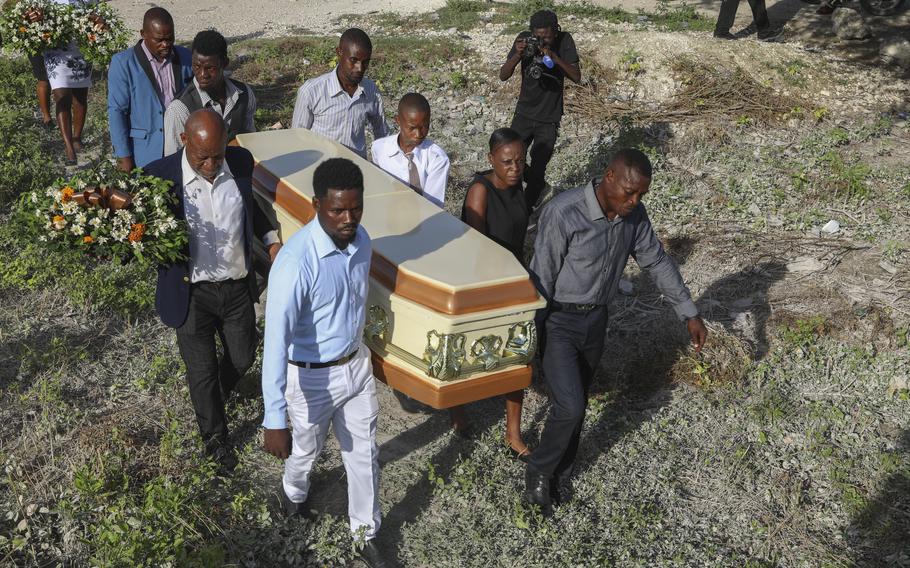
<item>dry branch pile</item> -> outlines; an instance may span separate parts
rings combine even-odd
[[[760,84],[743,69],[735,64],[706,63],[683,57],[672,63],[672,72],[681,86],[668,103],[647,106],[612,96],[610,87],[617,77],[616,71],[598,64],[592,56],[584,60],[586,81],[567,90],[566,108],[586,119],[601,123],[620,121],[637,123],[678,122],[725,118],[730,120],[766,124],[778,121],[796,108],[812,108],[806,101],[779,93],[771,87]]]

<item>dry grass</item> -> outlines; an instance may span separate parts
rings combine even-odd
[[[610,87],[617,79],[617,72],[589,57],[583,59],[586,82],[570,89],[566,98],[566,109],[596,123],[620,122],[653,123],[662,121],[678,123],[690,121],[715,121],[720,118],[746,124],[771,124],[780,120],[796,108],[813,108],[808,102],[795,97],[783,95],[758,82],[739,65],[715,62],[706,63],[683,57],[674,62],[671,69],[680,87],[668,104],[647,106],[632,101],[618,100],[612,96]]]

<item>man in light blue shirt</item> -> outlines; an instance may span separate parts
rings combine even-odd
[[[265,450],[287,462],[279,494],[289,516],[301,513],[310,488],[309,477],[315,460],[320,452],[331,424],[334,428],[347,474],[350,526],[355,535],[363,531],[365,542],[361,555],[369,566],[386,566],[373,541],[380,524],[378,489],[378,448],[376,442],[378,403],[369,352],[362,342],[371,255],[371,239],[359,224],[363,210],[363,176],[359,168],[346,158],[331,158],[318,166],[313,175],[315,219],[290,238],[270,271],[266,315],[262,386],[265,408],[263,425]],[[293,437],[287,426],[288,417],[293,427]]]

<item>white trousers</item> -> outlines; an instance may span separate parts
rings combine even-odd
[[[285,395],[288,405],[288,413],[292,426],[292,455],[286,460],[282,486],[291,502],[301,503],[306,500],[310,486],[310,475],[315,461],[322,449],[331,423],[339,444],[348,482],[348,506],[351,530],[355,535],[365,526],[365,540],[371,540],[380,527],[378,447],[376,441],[378,406],[375,383],[368,350],[362,343],[355,357],[345,364],[321,369],[308,369],[289,364],[287,385]]]

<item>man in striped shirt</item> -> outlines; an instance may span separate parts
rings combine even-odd
[[[325,74],[306,81],[298,90],[291,128],[306,128],[334,140],[366,158],[365,126],[369,123],[375,140],[388,135],[389,129],[384,116],[382,98],[374,82],[365,78],[372,52],[372,44],[367,34],[358,28],[350,28],[342,34],[336,53],[338,63],[335,69]]]

